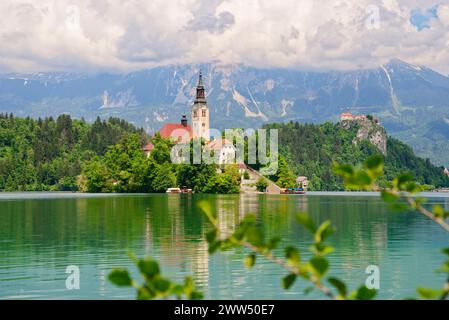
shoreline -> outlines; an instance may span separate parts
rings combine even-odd
[[[87,193],[64,191],[27,191],[25,192],[0,192],[0,201],[7,200],[25,200],[54,199],[86,198],[120,197],[133,197],[164,196],[181,196],[181,194],[151,193]],[[370,191],[310,191],[303,195],[287,194],[247,194],[243,193],[239,194],[193,194],[193,196],[199,195],[205,196],[209,195],[224,196],[240,196],[244,197],[265,196],[273,197],[282,196],[292,197],[323,196],[353,196],[380,197],[380,192]],[[449,198],[449,193],[445,192],[423,192],[416,195],[431,198]],[[190,194],[186,196],[192,196],[192,194]]]

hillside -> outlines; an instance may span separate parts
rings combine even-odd
[[[0,112],[12,112],[17,115],[35,117],[54,116],[65,113],[77,118],[83,117],[88,121],[94,121],[96,117],[120,117],[149,132],[156,132],[166,121],[177,122],[180,114],[189,114],[199,70],[203,70],[211,115],[211,126],[220,129],[235,127],[259,127],[265,123],[297,121],[303,123],[318,123],[337,120],[340,113],[350,111],[356,114],[373,114],[380,118],[381,122],[391,135],[411,145],[419,156],[430,158],[434,164],[449,166],[449,78],[423,66],[415,66],[399,60],[393,60],[388,64],[367,70],[315,72],[285,69],[260,69],[237,65],[225,65],[218,63],[195,65],[176,65],[160,67],[124,74],[68,74],[62,73],[22,75],[14,74],[0,76]]]
[[[153,141],[156,148],[148,160],[141,151],[141,147],[148,139],[146,133],[123,120],[115,118],[104,120],[98,119],[90,124],[83,120],[76,120],[67,115],[61,115],[57,119],[49,118],[35,120],[30,118],[18,118],[11,115],[0,114],[0,191],[43,191],[50,190],[104,192],[161,192],[177,184],[189,187],[201,193],[217,192],[221,190],[225,193],[236,192],[234,187],[237,180],[232,170],[224,175],[216,175],[214,167],[206,166],[195,167],[190,165],[177,167],[170,164],[169,141]],[[408,170],[412,172],[420,183],[438,187],[449,186],[449,178],[442,175],[442,168],[432,165],[430,161],[415,156],[413,150],[407,145],[392,137],[388,137],[384,128],[370,121],[362,123],[349,121],[336,124],[326,123],[320,125],[295,123],[281,124],[269,124],[264,127],[279,129],[279,140],[281,159],[280,170],[275,178],[287,186],[295,177],[291,171],[296,175],[309,176],[313,190],[339,190],[343,188],[341,181],[332,173],[332,162],[355,164],[361,162],[374,153],[385,153],[386,178],[390,179],[397,173]]]
[[[373,123],[369,126],[354,122],[330,123],[328,122],[320,125],[310,124],[300,124],[296,122],[291,122],[286,124],[274,124],[266,125],[265,128],[279,129],[279,137],[280,153],[286,160],[294,174],[307,176],[311,183],[311,190],[343,190],[343,185],[340,179],[333,174],[332,168],[333,162],[353,164],[361,163],[369,156],[375,154],[384,154],[385,170],[386,179],[390,180],[399,173],[407,171],[411,172],[419,183],[439,187],[449,187],[449,177],[443,175],[443,168],[435,166],[428,160],[417,157],[410,146],[392,137],[387,136],[385,129]]]
[[[127,134],[131,133],[140,134],[143,142],[146,138],[146,133],[121,119],[111,118],[106,121],[98,119],[90,125],[83,120],[75,120],[66,115],[61,115],[57,119],[49,118],[35,120],[30,118],[18,118],[11,115],[0,114],[0,191],[44,191],[51,190],[72,191],[77,190],[76,177],[80,174],[83,162],[97,156],[101,156],[105,154],[109,146],[116,144]]]

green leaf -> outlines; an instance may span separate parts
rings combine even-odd
[[[185,277],[184,285],[184,289],[186,293],[191,293],[194,289],[194,283],[192,278],[188,276],[189,277]]]
[[[252,214],[247,214],[242,221],[242,224],[245,225],[253,225],[255,224],[257,219],[256,215]]]
[[[113,269],[109,275],[108,277],[110,281],[114,284],[118,286],[131,286],[132,282],[132,280],[127,270],[125,269]]]
[[[263,235],[261,231],[261,230],[254,226],[250,226],[246,231],[246,238],[248,242],[256,246],[261,246],[263,243]]]
[[[287,260],[287,263],[294,266],[298,266],[300,262],[300,254],[297,248],[291,246],[287,246],[285,249],[285,256]]]
[[[314,286],[308,286],[310,287],[306,287],[303,292],[304,292],[305,295],[307,295],[313,291],[314,290]]]
[[[374,155],[366,160],[365,163],[365,167],[366,167],[371,178],[375,179],[383,175],[383,157],[379,155]]]
[[[203,200],[198,203],[198,206],[201,210],[206,216],[208,218],[209,222],[215,225],[217,224],[216,217],[211,205],[208,201]]]
[[[389,192],[386,190],[382,190],[381,195],[383,201],[386,202],[393,202],[399,199],[399,196],[390,192]]]
[[[354,174],[354,170],[353,166],[345,164],[335,164],[333,168],[334,173],[341,176],[351,176]]]
[[[153,278],[154,277],[160,273],[159,265],[158,262],[148,257],[138,261],[138,265],[137,263],[139,269],[142,274],[149,278]]]
[[[416,207],[417,205],[418,207],[427,202],[427,199],[425,198],[420,197],[416,197],[415,200]]]
[[[295,281],[297,276],[294,274],[292,273],[286,276],[282,279],[282,287],[286,290],[287,290],[292,286]]]
[[[365,161],[365,165],[367,169],[375,171],[381,170],[383,167],[383,157],[379,155],[375,155],[370,157]]]
[[[183,286],[179,285],[174,285],[171,290],[171,292],[172,294],[178,296],[176,297],[180,297],[184,294],[184,290],[185,291]]]
[[[436,270],[436,272],[445,273],[449,273],[449,260],[445,262],[440,268]]]
[[[298,213],[296,217],[298,222],[311,232],[314,233],[316,232],[317,228],[315,224],[308,214],[306,213]]]
[[[416,193],[421,191],[421,188],[415,182],[411,181],[412,182],[408,182],[403,185],[403,189],[408,192],[411,193]]]
[[[397,177],[393,179],[393,182],[394,186],[401,190],[403,190],[404,184],[408,182],[412,182],[413,180],[413,175],[407,172],[399,175]]]
[[[441,250],[443,251],[442,252],[447,255],[449,256],[449,248],[445,248]]]
[[[214,254],[220,247],[222,243],[221,241],[213,241],[215,242],[209,243],[208,253],[210,254]]]
[[[331,226],[331,221],[329,220],[327,220],[320,225],[315,233],[314,238],[316,243],[320,243],[330,236],[334,233],[334,229]]]
[[[276,249],[278,246],[281,240],[281,238],[279,237],[274,237],[270,239],[267,245],[267,248],[270,250]]]
[[[434,205],[432,209],[434,216],[438,218],[443,218],[444,216],[444,210],[442,206],[440,205]]]
[[[367,172],[363,171],[357,171],[355,175],[354,176],[354,181],[351,183],[355,186],[358,186],[359,188],[363,188],[367,186],[369,186],[373,183],[373,179],[369,176]]]
[[[165,292],[168,291],[171,285],[171,283],[169,280],[162,278],[158,278],[160,279],[156,279],[153,283],[156,289],[161,292]]]
[[[356,300],[371,300],[375,297],[377,292],[376,291],[375,289],[369,289],[365,286],[361,286],[357,291],[355,297]]]
[[[335,287],[338,292],[343,298],[346,297],[347,293],[346,284],[339,279],[337,278],[328,278],[328,282],[334,287]]]
[[[421,299],[429,300],[433,300],[438,298],[440,296],[441,292],[441,290],[437,290],[430,288],[418,288],[417,291]]]
[[[329,263],[326,258],[318,256],[314,257],[310,260],[310,263],[317,276],[321,278],[327,271],[329,267]]]
[[[326,245],[322,243],[315,243],[310,247],[310,251],[318,255],[319,255],[323,256],[331,253],[335,250],[334,249],[332,246]]]
[[[201,292],[197,291],[193,291],[190,295],[190,297],[189,295],[190,300],[202,300],[203,298],[203,294]]]
[[[244,265],[248,268],[252,268],[254,266],[256,259],[256,255],[254,254],[251,254],[247,255],[244,259]]]
[[[217,230],[214,229],[206,233],[206,239],[208,243],[213,243],[211,242],[215,241],[217,234]]]
[[[148,288],[144,287],[139,287],[137,291],[137,300],[151,300],[155,298],[155,297],[154,293],[149,290]]]

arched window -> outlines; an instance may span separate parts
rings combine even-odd
[[[207,112],[204,108],[202,111],[202,116],[205,117],[206,116],[206,112]]]
[[[197,112],[198,111],[194,110],[193,115],[196,119],[197,116]]]

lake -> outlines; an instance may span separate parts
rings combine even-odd
[[[217,209],[221,228],[232,230],[247,213],[256,214],[260,225],[268,236],[282,235],[282,245],[295,244],[305,252],[310,244],[310,235],[294,221],[296,213],[307,211],[316,222],[331,219],[337,230],[329,242],[337,249],[329,257],[331,264],[330,275],[338,276],[348,283],[352,289],[366,282],[366,266],[377,265],[380,269],[380,287],[378,299],[398,299],[415,296],[416,286],[440,287],[445,280],[444,275],[435,272],[445,259],[440,249],[449,245],[449,234],[436,224],[415,212],[400,213],[391,211],[375,193],[310,193],[305,196],[283,195],[100,195],[60,193],[0,193],[0,299],[134,299],[135,293],[132,289],[115,287],[107,281],[107,275],[113,267],[127,267],[137,276],[136,270],[127,254],[129,250],[141,257],[148,255],[159,260],[164,274],[180,281],[187,275],[192,275],[197,286],[210,299],[323,299],[319,292],[313,291],[306,296],[303,291],[309,284],[299,279],[288,292],[280,288],[280,280],[287,272],[260,257],[253,269],[246,269],[242,261],[246,251],[240,249],[208,256],[205,234],[210,228],[197,206],[198,201],[206,199]],[[80,290],[67,290],[65,284],[67,276],[65,268],[74,264],[80,268]],[[429,204],[441,203],[449,210],[449,194],[429,194]]]

